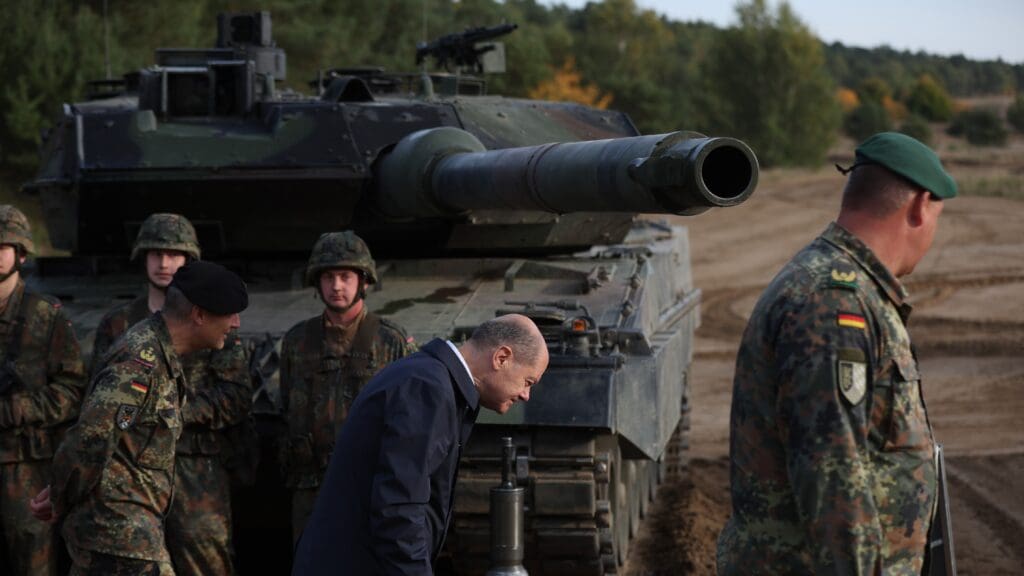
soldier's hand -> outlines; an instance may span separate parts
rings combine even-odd
[[[52,503],[50,500],[50,486],[47,486],[34,497],[30,501],[30,510],[34,517],[41,521],[48,523],[53,523],[56,519],[54,516]]]

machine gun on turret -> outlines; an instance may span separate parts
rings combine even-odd
[[[496,49],[496,44],[480,44],[489,40],[508,34],[517,29],[518,24],[502,24],[491,27],[482,27],[468,28],[463,32],[450,34],[440,37],[428,43],[424,42],[417,45],[416,62],[417,66],[421,65],[427,56],[434,56],[438,66],[450,71],[452,63],[456,68],[474,73],[484,73],[484,65],[481,58],[485,54]]]

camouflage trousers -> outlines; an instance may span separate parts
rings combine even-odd
[[[31,462],[14,462],[0,464],[0,529],[2,533],[7,566],[0,566],[0,573],[16,576],[31,575],[54,576],[57,572],[57,533],[52,525],[36,520],[30,512],[29,501],[50,483],[50,464],[47,460]]]
[[[219,457],[178,454],[175,459],[175,492],[171,510],[165,522],[165,541],[175,569],[179,574],[201,576],[229,576],[234,574],[231,539],[231,501],[229,476]]]
[[[173,567],[168,563],[117,556],[67,546],[72,559],[72,566],[69,576],[176,576]]]
[[[292,523],[293,545],[297,543],[312,512],[315,503],[319,488],[312,488],[308,489],[293,489],[292,494],[291,519]]]

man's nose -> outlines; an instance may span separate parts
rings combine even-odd
[[[236,329],[240,328],[240,314],[236,313],[232,315],[230,322],[230,326],[232,329]]]

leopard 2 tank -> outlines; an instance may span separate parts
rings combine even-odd
[[[754,153],[740,140],[684,132],[642,136],[625,113],[585,106],[487,95],[485,81],[466,72],[390,74],[376,68],[338,68],[321,72],[308,95],[285,89],[286,53],[272,41],[269,13],[221,14],[215,48],[157,50],[155,65],[125,77],[88,101],[65,105],[43,144],[40,172],[25,188],[40,198],[51,243],[63,255],[39,259],[32,280],[39,289],[61,296],[87,348],[102,312],[137,293],[139,274],[126,259],[141,220],[154,212],[184,213],[196,227],[205,258],[218,260],[244,275],[251,290],[250,308],[242,315],[242,332],[252,349],[256,412],[267,441],[282,433],[275,370],[280,338],[294,323],[322,311],[300,279],[308,251],[321,232],[351,228],[367,241],[378,263],[379,279],[367,299],[371,309],[403,327],[421,343],[436,336],[460,342],[482,321],[508,311],[528,315],[540,326],[550,350],[551,365],[529,400],[504,415],[483,411],[463,459],[444,565],[458,574],[484,573],[488,565],[488,491],[500,478],[500,438],[512,437],[516,450],[516,475],[526,487],[526,568],[533,574],[613,574],[620,571],[644,514],[678,451],[685,446],[691,362],[702,294],[692,280],[687,229],[639,215],[692,215],[745,202],[757,186],[758,166]],[[237,535],[239,571],[276,568],[291,551],[288,531],[279,527],[284,492],[262,492],[262,507],[235,516],[262,536]],[[515,26],[471,29],[421,46],[418,54],[484,72],[496,38]]]

